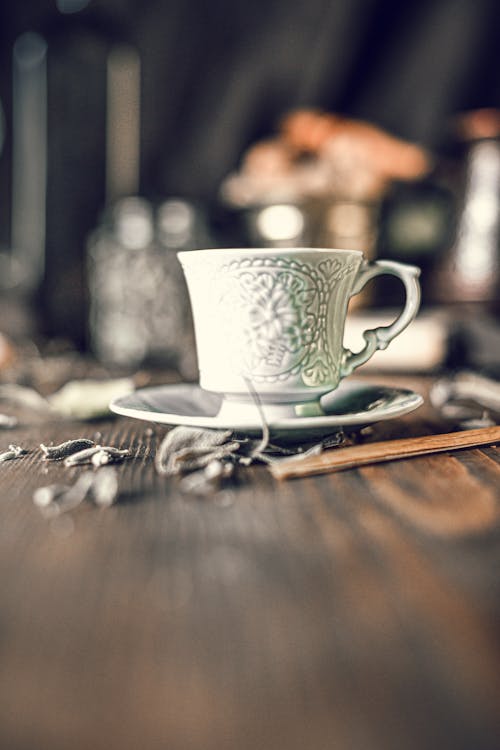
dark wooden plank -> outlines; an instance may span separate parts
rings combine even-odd
[[[496,485],[492,484],[491,478],[484,470],[484,459],[479,451],[463,451],[463,455],[474,456],[474,461],[459,460],[455,454],[422,457],[395,462],[383,467],[364,467],[360,471],[372,488],[380,503],[389,508],[398,516],[423,532],[441,537],[472,534],[496,527],[500,521],[500,508],[498,490],[500,486],[500,472],[496,476]],[[471,464],[478,469],[474,473],[470,468]]]
[[[72,424],[37,425],[7,436],[34,449],[41,442],[101,432],[103,442],[132,447],[137,457],[119,467],[122,502],[106,511],[87,507],[49,524],[31,503],[35,486],[76,476],[82,470],[42,464],[37,451],[24,460],[0,466],[3,487],[0,508],[0,747],[25,750],[167,748],[171,750],[262,750],[296,749],[412,750],[435,747],[466,750],[498,747],[500,616],[498,483],[494,449],[431,457],[288,483],[276,483],[263,466],[249,470],[235,487],[206,500],[181,496],[176,482],[155,476],[151,457],[164,430],[122,419],[83,427]],[[425,414],[378,427],[370,440],[388,431],[395,438],[412,430],[421,435],[431,428]]]

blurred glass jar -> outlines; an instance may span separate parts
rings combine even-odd
[[[142,198],[133,197],[120,200],[89,239],[88,254],[89,313],[90,342],[92,350],[100,361],[130,368],[146,365],[166,367],[176,370],[188,380],[196,376],[195,347],[188,294],[182,272],[176,253],[180,250],[193,249],[198,246],[196,234],[197,215],[195,209],[186,201],[168,200],[161,204],[156,213],[151,204]]]

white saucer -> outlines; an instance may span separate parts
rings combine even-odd
[[[366,383],[350,379],[345,381],[335,390],[322,398],[321,405],[325,413],[319,416],[297,417],[275,420],[268,424],[274,436],[302,440],[313,439],[330,434],[341,428],[357,429],[373,423],[405,415],[423,404],[423,396],[411,390]],[[124,416],[167,425],[181,425],[219,429],[228,429],[247,434],[261,434],[260,412],[255,407],[255,418],[246,415],[240,418],[233,415],[231,422],[218,414],[223,400],[221,395],[204,390],[197,384],[182,383],[144,388],[114,400],[110,405],[111,411]]]

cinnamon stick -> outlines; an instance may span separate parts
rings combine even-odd
[[[377,442],[349,447],[332,449],[316,456],[312,456],[301,459],[293,458],[284,459],[269,466],[270,471],[276,479],[286,479],[333,472],[377,463],[466,448],[495,443],[500,440],[500,426],[494,426],[465,431]]]

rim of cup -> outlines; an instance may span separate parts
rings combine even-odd
[[[179,258],[210,254],[213,255],[236,254],[251,254],[254,256],[271,256],[307,254],[311,253],[328,255],[333,252],[352,255],[363,256],[363,252],[357,249],[339,248],[294,247],[256,247],[248,247],[244,248],[210,248],[181,251],[177,254]]]

